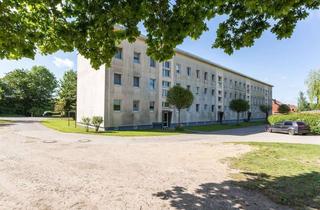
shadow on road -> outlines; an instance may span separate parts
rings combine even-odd
[[[246,174],[249,178],[244,181],[226,181],[222,183],[208,183],[202,184],[192,193],[185,188],[180,186],[175,186],[165,191],[155,193],[153,196],[157,197],[163,200],[168,200],[171,207],[182,210],[208,209],[280,209],[282,210],[291,208],[271,203],[273,202],[262,202],[266,201],[265,197],[258,193],[255,192],[259,191],[266,195],[274,201],[281,204],[301,209],[309,208],[320,209],[320,172],[311,172],[309,173],[302,174],[295,176],[284,176],[273,179],[265,174]],[[247,188],[252,190],[243,190],[241,187]]]

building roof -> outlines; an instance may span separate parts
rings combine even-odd
[[[201,57],[186,51],[176,48],[175,47],[175,52],[197,60],[204,63],[211,65],[215,67],[217,67],[229,72],[246,78],[268,86],[273,87],[273,85],[267,83],[249,76],[241,73],[232,69],[221,65],[213,62],[207,59],[205,59]],[[143,40],[144,42],[146,39],[146,37],[142,35],[141,34],[139,38]]]

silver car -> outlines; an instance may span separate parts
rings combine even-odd
[[[310,128],[309,127],[306,123],[299,121],[286,121],[278,123],[277,123],[266,128],[268,129],[265,129],[269,132],[275,132],[282,133],[286,133],[291,135],[300,134],[304,135],[309,133],[310,132]]]

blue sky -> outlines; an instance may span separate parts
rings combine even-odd
[[[220,18],[207,22],[210,30],[206,32],[197,40],[186,39],[182,45],[177,47],[215,62],[258,79],[274,85],[273,93],[273,97],[285,103],[289,103],[296,104],[299,90],[305,91],[305,87],[304,82],[310,70],[320,69],[320,11],[314,11],[306,20],[299,22],[292,37],[284,40],[277,40],[275,36],[269,32],[265,32],[261,38],[257,40],[254,46],[250,48],[244,48],[236,52],[232,55],[225,54],[222,50],[210,48],[215,38],[215,31],[219,22]],[[37,55],[34,60],[28,59],[23,59],[16,61],[0,60],[0,77],[4,76],[6,72],[8,72],[16,68],[23,68],[28,69],[35,65],[42,65],[47,67],[55,74],[57,78],[61,78],[63,72],[71,68],[76,70],[76,52],[68,53],[59,52],[52,55],[46,56]]]

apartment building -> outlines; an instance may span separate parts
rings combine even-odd
[[[229,109],[229,104],[232,99],[244,99],[250,102],[250,111],[241,114],[241,119],[263,119],[264,115],[259,109],[260,104],[267,104],[271,106],[272,100],[272,85],[265,83],[187,52],[177,49],[174,57],[164,62],[158,62],[147,56],[146,51],[147,47],[142,36],[133,43],[124,41],[120,44],[112,62],[111,67],[101,66],[99,70],[92,69],[88,60],[78,54],[77,120],[81,121],[82,117],[103,116],[104,120],[103,127],[110,129],[131,129],[144,128],[162,125],[167,127],[177,124],[177,110],[166,102],[166,97],[169,89],[175,85],[180,85],[191,90],[194,96],[194,101],[191,107],[181,111],[181,122],[188,125],[214,123],[218,121],[236,121],[236,114]]]

